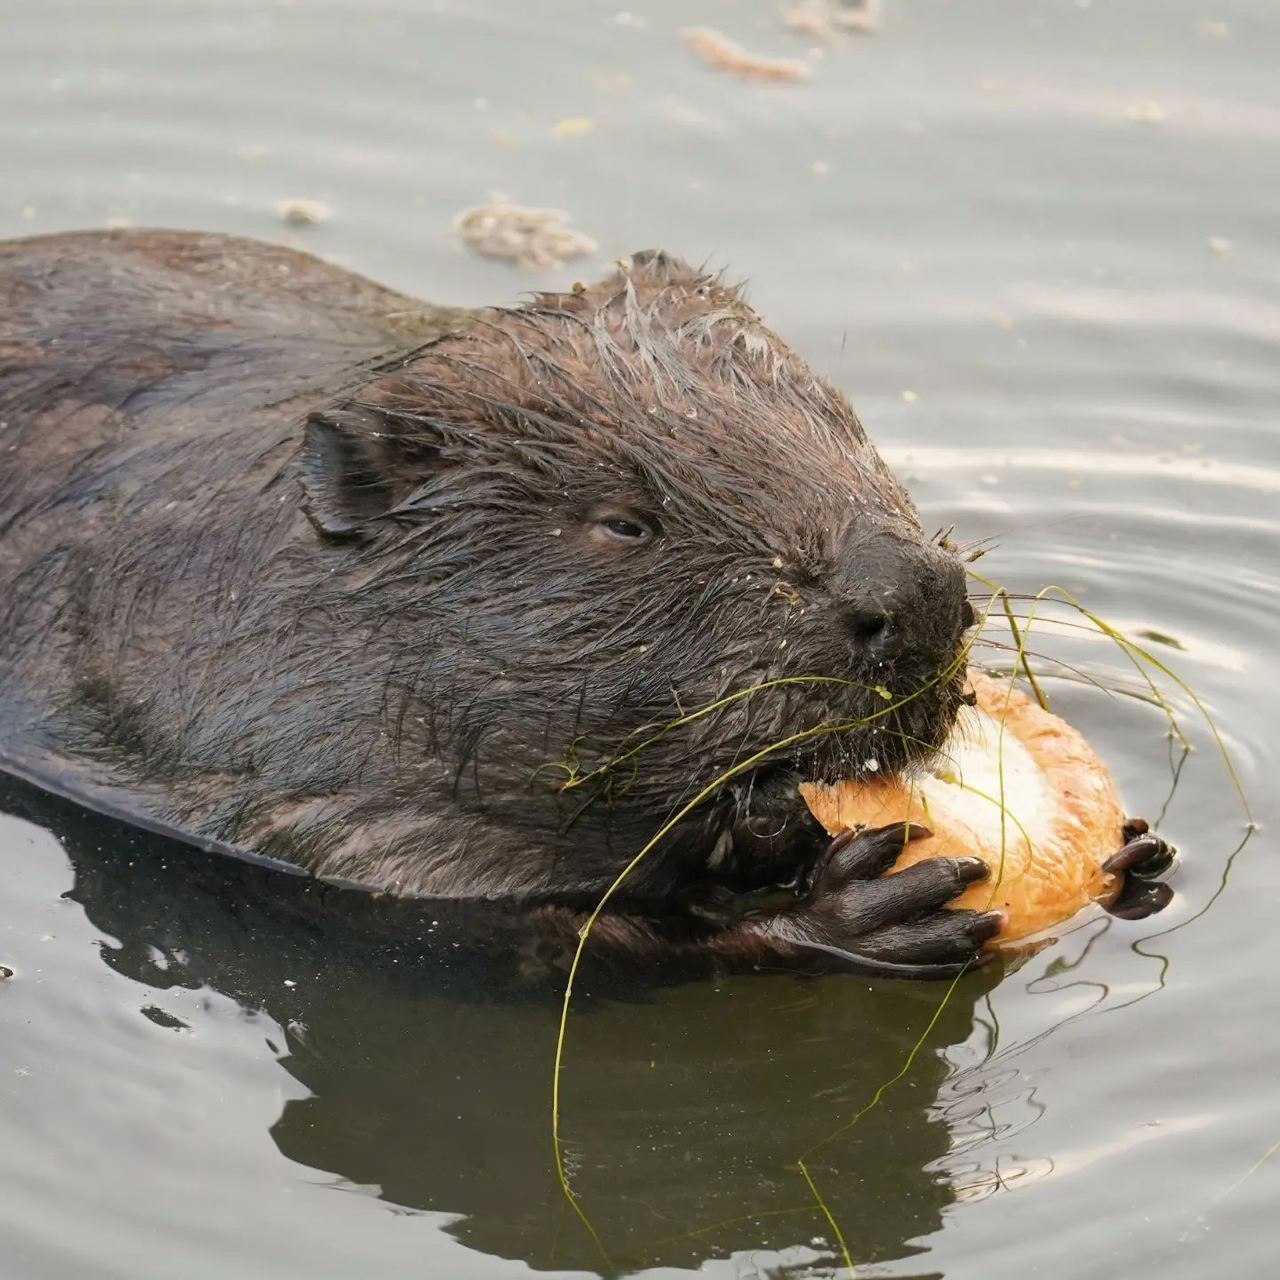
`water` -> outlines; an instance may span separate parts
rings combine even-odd
[[[1177,696],[1193,747],[1160,825],[1184,850],[1173,908],[1140,927],[1092,917],[1001,982],[982,974],[961,984],[906,1075],[853,1128],[835,1134],[897,1072],[942,999],[943,988],[773,977],[626,992],[586,974],[564,1078],[570,1165],[600,1248],[565,1207],[551,1173],[548,1111],[554,1001],[511,995],[505,977],[290,905],[297,889],[123,832],[9,786],[0,799],[0,957],[17,975],[0,986],[0,1275],[8,1277],[505,1277],[522,1275],[829,1276],[837,1263],[834,1233],[793,1164],[808,1147],[814,1179],[863,1276],[1270,1276],[1280,1260],[1272,1209],[1280,1193],[1280,1039],[1272,936],[1280,883],[1276,844],[1274,638],[1280,612],[1279,12],[1267,1],[889,0],[881,33],[832,43],[806,85],[751,86],[702,68],[675,35],[690,20],[719,26],[756,50],[804,54],[767,2],[631,3],[631,22],[592,0],[298,0],[0,4],[0,235],[133,221],[282,238],[433,301],[478,305],[586,275],[613,255],[655,244],[750,275],[752,298],[776,328],[846,389],[933,524],[997,543],[979,567],[1018,590],[1059,582],[1113,622],[1174,640],[1153,643],[1213,709],[1261,827],[1233,861],[1244,819],[1202,720]],[[455,213],[495,193],[563,208],[602,245],[598,260],[533,277],[463,252],[449,227]],[[1147,704],[1053,678],[1047,688],[1114,766],[1131,809],[1156,816],[1171,792],[1163,717]],[[1131,686],[1133,670],[1103,640],[1045,633],[1039,648]],[[274,203],[293,196],[327,201],[333,217],[301,231],[281,225]],[[558,138],[555,123],[587,115],[595,131]]]

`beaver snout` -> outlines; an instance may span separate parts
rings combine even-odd
[[[847,548],[837,586],[841,623],[860,657],[878,663],[915,658],[946,663],[973,617],[966,600],[963,566],[951,555],[929,544],[883,536],[855,542]]]

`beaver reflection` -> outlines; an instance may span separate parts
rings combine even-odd
[[[548,1268],[602,1270],[602,1256],[567,1210],[553,1176],[549,1136],[549,1076],[558,1010],[556,985],[520,972],[507,940],[476,947],[473,921],[456,929],[440,916],[384,919],[366,895],[320,890],[311,882],[191,851],[0,780],[0,809],[32,818],[62,838],[75,867],[74,897],[96,926],[121,941],[103,962],[154,991],[207,984],[281,1024],[268,1032],[283,1067],[312,1093],[285,1106],[271,1133],[284,1156],[352,1183],[375,1187],[391,1205],[462,1214],[450,1230],[475,1250]],[[746,1248],[830,1253],[810,1241],[830,1235],[793,1167],[797,1154],[843,1122],[895,1073],[943,994],[937,985],[757,976],[656,986],[587,966],[570,1032],[564,1088],[569,1159],[575,1186],[613,1260],[620,1265],[685,1265]],[[947,1127],[928,1113],[946,1071],[935,1053],[925,1052],[906,1079],[849,1134],[814,1155],[810,1165],[857,1261],[870,1263],[914,1253],[908,1242],[936,1230],[952,1191],[928,1168],[948,1150]],[[956,1043],[971,1030],[973,1005],[993,980],[976,974],[963,983],[943,1015],[933,1043]]]

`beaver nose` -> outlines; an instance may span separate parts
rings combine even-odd
[[[955,558],[920,540],[879,532],[868,535],[856,526],[846,538],[833,582],[839,626],[850,645],[863,660],[877,663],[945,660],[963,632],[966,600],[963,569]]]
[[[848,628],[856,642],[875,657],[884,657],[896,650],[898,630],[891,613],[876,605],[855,605],[847,610],[846,619]]]

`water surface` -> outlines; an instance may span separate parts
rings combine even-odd
[[[750,297],[774,326],[847,391],[932,524],[995,545],[978,567],[1020,592],[1057,582],[1175,665],[1213,710],[1261,827],[1240,853],[1244,819],[1205,725],[1183,693],[1172,698],[1194,747],[1180,773],[1158,709],[1047,673],[1046,689],[1113,764],[1130,809],[1153,816],[1184,851],[1171,910],[1140,926],[1089,915],[1014,973],[965,979],[904,1076],[853,1128],[841,1129],[901,1067],[943,998],[941,987],[768,977],[626,991],[587,971],[564,1080],[570,1168],[601,1245],[568,1212],[552,1176],[547,1123],[555,1002],[448,948],[371,934],[267,875],[139,838],[10,785],[1,792],[0,961],[16,971],[0,988],[0,1241],[5,1277],[440,1277],[587,1276],[821,1277],[838,1267],[834,1232],[793,1165],[803,1150],[863,1276],[1270,1276],[1280,1261],[1273,1220],[1280,1189],[1280,1020],[1276,1016],[1276,652],[1280,558],[1280,14],[1269,1],[890,0],[878,35],[831,42],[805,85],[752,86],[701,67],[676,35],[694,17],[764,52],[809,56],[769,3],[549,0],[0,1],[0,235],[127,223],[223,230],[287,241],[438,303],[491,303],[602,271],[610,257],[654,244],[750,278]],[[534,276],[468,255],[450,228],[455,213],[497,194],[563,209],[601,244],[596,258]],[[1140,688],[1124,657],[1097,637],[1045,633],[1036,646],[1118,687]],[[290,230],[274,207],[291,196],[326,202],[331,218]],[[554,126],[576,116],[594,127],[567,137]]]

